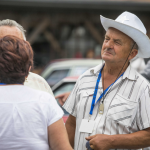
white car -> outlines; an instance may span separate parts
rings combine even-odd
[[[79,76],[75,76],[71,77],[67,77],[63,79],[56,84],[52,87],[52,90],[54,94],[54,96],[57,96],[63,93],[69,92],[73,90],[71,89],[73,89],[76,82]]]
[[[61,60],[57,60],[56,62],[52,63],[46,67],[44,71],[41,74],[42,77],[44,77],[51,87],[52,86],[54,85],[64,78],[68,76],[79,76],[85,72],[87,70],[103,62],[102,61],[101,59],[64,59]]]

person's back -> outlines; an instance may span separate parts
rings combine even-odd
[[[49,126],[57,120],[61,119],[62,118],[63,112],[58,106],[55,99],[49,94],[45,92],[38,91],[22,85],[9,85],[7,86],[0,86],[0,93],[1,97],[0,102],[0,119],[1,117],[0,126],[0,138],[1,136],[0,145],[0,150],[9,150],[7,149],[15,150],[19,149],[20,150],[49,150],[48,133],[48,128],[47,127]]]

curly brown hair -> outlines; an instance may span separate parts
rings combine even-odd
[[[29,42],[26,41],[13,36],[8,35],[0,39],[0,81],[1,83],[10,84],[15,84],[20,83],[18,84],[23,84],[25,80],[25,77],[28,76],[30,66],[33,67],[33,51],[29,43]]]

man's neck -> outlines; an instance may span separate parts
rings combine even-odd
[[[124,71],[125,73],[125,71],[127,68],[129,64],[129,62],[128,62],[124,65],[125,64],[116,63],[118,64],[113,63],[109,63],[105,62],[105,65],[103,69],[103,73],[107,76],[117,76],[115,77],[120,76]]]
[[[108,87],[113,83],[114,83],[117,78],[125,71],[128,66],[129,62],[128,61],[124,67],[124,64],[122,64],[122,65],[118,63],[119,64],[115,64],[111,63],[109,64],[106,62],[105,61],[105,65],[102,71],[102,80],[103,90],[104,90]]]

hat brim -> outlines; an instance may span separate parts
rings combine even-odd
[[[150,41],[147,35],[144,34],[144,33],[137,29],[122,23],[116,21],[108,18],[106,18],[100,15],[100,18],[102,25],[107,32],[108,28],[112,27],[122,32],[130,37],[135,41],[138,46],[138,52],[137,56],[139,57],[146,58],[150,57]]]

